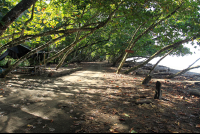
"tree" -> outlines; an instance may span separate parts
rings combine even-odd
[[[165,17],[159,20],[156,21],[158,22],[153,22],[150,26],[139,35],[138,35],[134,41],[133,40],[134,39],[136,34],[140,28],[140,26],[136,31],[133,37],[132,36],[132,40],[130,41],[130,46],[128,48],[129,50],[133,48],[135,44],[142,36],[146,34],[152,29],[158,25],[163,21],[167,19],[177,12],[180,8],[182,4],[182,2],[175,10]],[[125,53],[127,54],[125,54],[123,59],[120,64],[116,73],[119,73],[128,55],[128,52]],[[144,25],[146,23],[145,21]]]
[[[176,76],[182,75],[183,74],[190,70],[197,68],[199,68],[200,66],[200,65],[199,65],[192,67],[191,66],[197,62],[199,59],[200,61],[200,58],[199,58],[194,62],[193,62],[190,66],[185,69],[184,69],[181,71],[175,74],[173,74],[167,77],[168,78],[170,79],[175,77]]]
[[[5,77],[7,73],[8,73],[20,63],[24,60],[25,60],[25,58],[30,56],[36,52],[43,49],[49,45],[63,38],[72,33],[84,31],[90,31],[90,32],[84,35],[78,39],[73,43],[59,51],[59,52],[55,54],[51,57],[46,60],[46,62],[48,62],[58,57],[62,54],[66,52],[69,54],[70,52],[77,43],[81,41],[85,38],[90,35],[96,30],[100,29],[100,28],[105,26],[111,19],[115,13],[118,9],[119,7],[123,2],[120,3],[110,14],[109,12],[109,17],[108,15],[107,19],[106,19],[99,23],[95,23],[97,24],[95,27],[91,28],[86,28],[85,29],[86,25],[84,25],[80,28],[70,29],[72,30],[66,29],[68,30],[61,30],[57,32],[61,33],[63,33],[65,34],[61,36],[52,40],[53,41],[48,42],[41,46],[40,46],[37,48],[28,53],[24,56],[22,57],[11,66],[7,69],[1,74],[1,77]],[[50,32],[49,32],[50,31],[37,35],[32,35],[25,37],[26,36],[19,37],[18,40],[17,40],[13,40],[17,42],[18,43],[13,44],[12,40],[9,46],[13,46],[19,43],[22,43],[19,40],[23,40],[22,42],[26,41],[24,39],[24,38],[27,39],[27,37],[29,37],[29,39],[33,39],[39,36],[44,35],[52,34],[51,32],[56,32],[57,29],[55,29]],[[5,44],[3,48],[1,46],[1,50],[2,49],[8,47],[8,43],[6,46]],[[62,58],[66,58],[66,55],[65,57]],[[63,62],[63,61],[64,60],[60,61]],[[91,24],[94,25],[96,24]],[[90,26],[89,24],[88,26]]]
[[[59,57],[60,59],[58,68],[62,65],[64,61],[69,61],[73,54],[78,52],[76,51],[79,47],[82,55],[98,57],[98,53],[108,55],[112,60],[113,64],[115,64],[121,59],[125,49],[130,45],[128,49],[133,49],[137,48],[132,55],[135,56],[139,55],[146,56],[150,56],[161,48],[178,41],[180,36],[179,31],[181,30],[188,34],[188,38],[197,34],[197,30],[191,30],[195,27],[197,29],[199,28],[197,16],[198,14],[198,2],[187,0],[182,4],[177,0],[165,0],[167,1],[157,0],[144,1],[138,0],[120,0],[104,1],[78,0],[74,1],[53,0],[49,4],[43,1],[35,2],[35,7],[33,6],[32,10],[27,8],[19,17],[10,23],[6,24],[7,28],[3,33],[0,38],[1,45],[0,50],[1,54],[6,49],[17,45],[22,44],[32,47],[32,51],[21,58],[11,65],[11,68],[8,69],[0,76],[3,77],[25,59],[40,50],[52,51],[57,53],[51,53],[45,61],[48,62]],[[92,38],[94,44],[98,39],[98,43],[87,47],[83,47],[88,40]],[[191,20],[186,23],[187,18],[182,17],[183,15],[187,17],[190,16]],[[108,38],[110,32],[110,37],[108,42],[99,42]],[[140,26],[141,26],[134,36],[131,34]],[[176,30],[170,30],[172,29],[178,29],[174,38],[172,33]],[[189,26],[190,32],[182,25]],[[79,33],[79,38],[76,39],[76,34]],[[180,47],[175,52],[184,49]],[[162,38],[165,33],[167,38]],[[163,50],[161,54],[162,55],[166,54]],[[174,20],[178,18],[179,23]],[[155,45],[157,41],[160,45]],[[89,55],[85,52],[91,53]],[[187,54],[190,51],[186,51]]]
[[[200,34],[197,34],[197,35],[193,37],[188,39],[188,38],[185,39],[174,43],[165,47],[164,47],[158,51],[145,61],[142,63],[134,67],[133,67],[123,73],[128,74],[130,72],[135,70],[145,65],[146,64],[158,55],[166,50],[177,47],[183,44],[184,43],[188,43],[186,42],[192,41],[192,40],[200,37]]]
[[[0,37],[9,26],[11,24],[16,20],[14,19],[17,19],[20,15],[22,13],[33,5],[37,0],[23,0],[20,2],[2,18],[0,22]]]
[[[142,84],[145,84],[143,85],[147,84],[149,84],[147,83],[151,80],[152,76],[151,74],[152,72],[159,63],[161,60],[162,60],[174,50],[174,48],[172,49],[161,58],[160,58],[152,68],[145,78],[142,82]]]

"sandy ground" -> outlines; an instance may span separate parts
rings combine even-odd
[[[199,97],[189,95],[185,92],[181,92],[182,90],[186,91],[192,88],[200,88],[197,86],[193,86],[194,82],[181,84],[182,80],[175,79],[177,80],[175,82],[164,79],[152,79],[148,86],[140,85],[145,76],[139,76],[116,74],[116,67],[109,67],[104,63],[83,63],[78,65],[84,69],[69,74],[58,77],[47,77],[47,74],[40,76],[10,75],[5,79],[1,79],[0,96],[0,132],[3,133],[59,133],[89,133],[98,132],[98,133],[131,132],[200,132],[198,124],[200,124],[199,113]],[[153,98],[155,90],[155,81],[160,80],[162,84],[163,96],[169,101],[155,100]],[[150,104],[137,105],[135,101],[146,99],[150,100]]]

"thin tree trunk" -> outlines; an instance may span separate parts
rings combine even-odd
[[[162,19],[160,20],[156,23],[155,22],[150,26],[136,38],[132,44],[132,42],[135,37],[135,36],[137,32],[140,28],[140,27],[146,23],[146,22],[141,25],[140,26],[136,31],[134,35],[133,36],[132,41],[130,43],[130,47],[127,49],[131,50],[134,46],[137,41],[144,35],[146,34],[152,29],[156,26],[158,25],[163,21],[167,19],[173,15],[178,11],[179,8],[180,10],[180,6],[181,7],[183,3],[178,7],[171,13]],[[128,55],[127,51],[125,55],[124,56],[124,57],[121,62],[116,73],[118,74],[120,71]]]
[[[33,19],[35,6],[35,2],[32,7],[32,11],[31,18],[25,22],[21,32],[21,36],[24,36],[24,32],[25,28],[29,22],[31,22]]]
[[[192,40],[193,39],[197,39],[195,38],[200,36],[200,35],[198,35],[189,39],[187,39],[180,41],[177,42],[172,44],[173,45],[169,45],[165,47],[164,47],[155,53],[148,59],[142,63],[135,67],[133,67],[128,70],[123,73],[126,74],[127,74],[132,71],[136,70],[141,67],[148,63],[150,61],[162,52],[171,48],[176,47],[182,44]]]
[[[64,48],[52,56],[47,59],[46,58],[46,62],[49,62],[60,56],[64,53],[68,51],[72,48],[78,43],[88,36],[92,34],[92,33],[96,30],[92,31],[84,36],[80,39],[76,41],[71,44],[69,44],[71,45]]]
[[[148,83],[151,79],[152,78],[151,73],[155,68],[161,60],[162,60],[174,50],[174,48],[171,50],[161,58],[160,58],[150,71],[143,81],[142,84],[145,84],[143,85],[147,84],[148,84]]]
[[[5,76],[13,70],[13,68],[15,68],[22,62],[27,58],[39,51],[43,49],[49,45],[61,39],[66,36],[68,35],[64,35],[62,36],[61,36],[55,39],[50,41],[43,45],[37,48],[36,48],[29,52],[27,54],[23,56],[15,62],[15,63],[5,70],[0,74],[0,78],[2,78],[7,77]]]
[[[198,58],[195,62],[188,66],[188,68],[189,68],[199,60],[200,60],[200,58]]]
[[[151,73],[160,62],[162,60],[174,50],[176,48],[174,48],[167,53],[161,58],[160,58],[150,71],[149,74],[150,76],[151,74]]]
[[[80,34],[78,31],[77,34],[74,40],[70,45],[71,47],[64,55],[59,63],[56,67],[56,71],[60,66],[61,68],[61,66],[66,58],[69,54],[70,53],[73,51],[75,44],[73,47],[72,43],[73,45],[78,39],[80,35]],[[77,43],[76,42],[76,44],[77,44]]]
[[[171,75],[167,77],[168,79],[175,78],[173,77],[181,75],[192,69],[199,68],[200,66],[200,65],[194,67],[190,67],[197,62],[200,58],[198,59],[188,67],[185,69],[175,74]]]
[[[118,64],[121,59],[122,59],[124,54],[126,53],[124,52],[122,52],[120,56],[115,60],[111,66],[115,67],[116,65],[117,64]]]
[[[127,49],[130,50],[132,49],[136,42],[135,41],[133,42],[134,39],[136,35],[139,30],[145,23],[144,23],[138,27],[138,30],[137,28],[133,36],[132,37],[132,38],[129,44],[130,44]],[[126,52],[123,57],[122,61],[121,61],[116,73],[119,74],[120,71],[128,55],[128,52]]]

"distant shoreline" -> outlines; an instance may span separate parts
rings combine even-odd
[[[174,69],[166,66],[160,65],[162,66],[170,69],[169,73],[171,73],[175,74],[183,70]],[[198,75],[200,75],[200,73],[188,71],[189,72],[187,72],[181,75],[185,76]],[[158,68],[159,65],[157,65],[157,67],[153,70],[158,70],[159,66]],[[153,63],[152,65],[154,65]]]

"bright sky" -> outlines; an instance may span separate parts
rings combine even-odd
[[[200,51],[199,49],[200,47],[197,47],[196,49],[190,44],[185,44],[187,45],[183,45],[189,47],[191,51],[191,52],[195,52],[195,54],[183,56],[184,57],[179,56],[181,57],[173,56],[168,56],[163,59],[158,65],[161,65],[169,67],[169,68],[181,70],[186,68],[194,62],[199,58],[200,58]],[[154,64],[161,58],[157,57],[159,58],[155,58],[149,62],[152,64]],[[198,69],[193,69],[189,71],[192,72],[200,73],[200,68],[196,68]],[[199,65],[200,65],[200,60],[196,62],[192,67]]]

